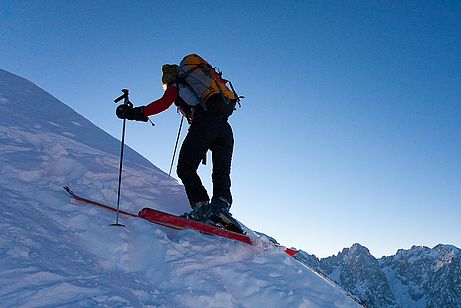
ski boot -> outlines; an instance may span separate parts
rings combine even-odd
[[[214,198],[209,206],[209,211],[205,223],[217,226],[225,229],[231,231],[242,234],[245,234],[239,223],[234,219],[229,211],[230,207],[230,203],[226,199],[222,198]]]
[[[196,221],[204,223],[206,220],[209,214],[210,210],[210,205],[209,201],[204,201],[200,202],[197,202],[193,204],[191,204],[192,211],[183,214],[179,216],[187,219]]]

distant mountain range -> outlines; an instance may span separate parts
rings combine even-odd
[[[355,243],[352,247],[343,249],[338,255],[320,259],[303,251],[299,252],[296,258],[312,269],[334,281],[344,289],[357,297],[362,304],[367,307],[461,307],[461,250],[454,246],[440,244],[431,249],[423,246],[414,246],[407,250],[401,249],[393,256],[384,257],[377,259],[371,255],[367,248]]]

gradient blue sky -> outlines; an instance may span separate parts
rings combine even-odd
[[[461,1],[8,1],[0,0],[0,67],[31,80],[119,139],[122,123],[114,117],[114,99],[123,87],[130,89],[131,100],[136,105],[144,105],[161,96],[161,64],[176,63],[187,53],[198,53],[220,68],[246,99],[231,119],[236,139],[233,168],[234,215],[252,228],[270,234],[286,245],[300,248],[321,257],[332,255],[356,242],[366,245],[376,257],[394,254],[397,249],[420,245],[433,246],[438,243],[461,245]],[[141,123],[128,123],[126,142],[163,170],[168,171],[180,117],[171,109],[152,118],[157,127]],[[209,166],[200,170],[205,182],[209,183]]]

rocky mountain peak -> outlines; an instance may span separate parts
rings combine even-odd
[[[409,249],[399,249],[394,256],[388,256],[377,259],[371,255],[367,248],[359,244],[354,244],[349,248],[345,248],[335,256],[319,259],[302,251],[299,253],[300,261],[305,262],[311,267],[336,282],[347,291],[358,297],[363,304],[368,307],[461,307],[461,250],[455,246],[440,244],[431,249],[425,246],[413,246]]]

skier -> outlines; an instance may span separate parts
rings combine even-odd
[[[166,89],[162,97],[146,105],[133,108],[126,105],[118,106],[116,113],[119,118],[124,119],[142,121],[148,121],[147,117],[165,111],[174,103],[188,120],[190,127],[180,150],[177,168],[177,175],[181,179],[186,191],[192,210],[182,215],[186,218],[210,224],[218,225],[231,230],[241,232],[240,226],[229,211],[232,203],[230,171],[234,143],[233,132],[228,120],[234,109],[238,96],[233,89],[229,90],[226,85],[228,81],[223,79],[207,62],[197,55],[193,54],[185,57],[179,65],[162,65],[162,84]],[[213,167],[212,173],[213,193],[211,200],[197,173],[200,162],[205,158],[208,150],[211,150]],[[203,92],[199,87],[203,87],[203,81],[208,79]]]

